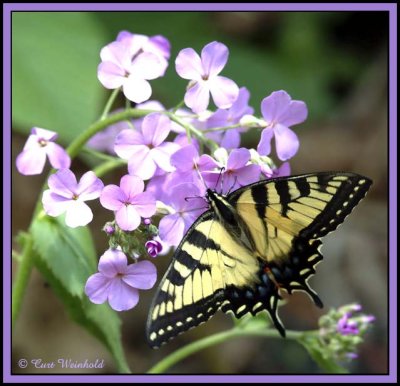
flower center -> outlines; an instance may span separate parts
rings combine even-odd
[[[38,141],[38,142],[41,147],[43,147],[47,146],[48,143],[47,140],[46,140],[42,138],[41,137]]]
[[[72,197],[73,200],[78,200],[79,196],[78,194],[74,193]]]

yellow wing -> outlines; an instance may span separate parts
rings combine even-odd
[[[170,265],[159,287],[150,310],[147,325],[147,336],[150,346],[156,347],[184,331],[206,321],[223,305],[225,310],[232,309],[234,312],[238,310],[226,303],[227,297],[233,287],[243,287],[258,280],[259,262],[253,256],[250,251],[236,241],[216,218],[212,211],[208,211],[199,218],[191,227],[177,249]]]
[[[314,291],[308,287],[306,280],[315,272],[314,266],[323,259],[319,251],[321,243],[319,239],[335,229],[343,222],[345,218],[365,195],[372,182],[368,178],[351,173],[332,173],[328,172],[273,179],[275,180],[261,181],[244,187],[232,193],[227,199],[235,208],[246,225],[253,240],[256,253],[258,257],[266,262],[279,288],[283,288],[290,293],[294,290],[302,290],[307,292],[319,307],[322,303]]]

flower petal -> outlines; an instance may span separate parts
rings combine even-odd
[[[56,132],[41,128],[37,127],[33,127],[31,130],[31,135],[33,135],[37,137],[36,140],[38,140],[42,139],[49,142],[51,141],[55,141],[57,139],[58,135]]]
[[[291,101],[290,95],[284,90],[279,90],[281,91],[276,91],[271,93],[268,97],[264,98],[261,104],[261,111],[264,118],[268,124],[276,122],[279,122],[279,117],[283,115],[288,108]]]
[[[281,125],[276,125],[274,130],[275,136],[275,140],[277,155],[280,160],[285,161],[291,158],[295,155],[299,148],[299,141],[297,136],[292,130],[285,126]]]
[[[49,158],[50,163],[54,169],[69,169],[71,164],[71,160],[68,154],[65,150],[64,148],[57,144],[50,141],[46,147],[46,152]]]
[[[175,62],[176,70],[179,76],[185,79],[192,80],[198,80],[202,79],[203,71],[201,60],[198,54],[191,48],[187,48],[180,51],[177,56]]]
[[[112,308],[117,311],[125,311],[130,309],[136,306],[139,300],[139,293],[137,289],[133,288],[127,284],[121,278],[117,278],[112,280],[109,291],[108,300],[111,307]]]
[[[50,190],[44,190],[42,198],[42,202],[45,212],[49,215],[53,217],[57,217],[66,212],[70,203],[71,199],[70,198],[66,198],[55,193]]]
[[[203,112],[207,109],[209,102],[209,90],[207,82],[199,81],[187,90],[184,97],[185,104],[192,109],[195,113],[199,113]]]
[[[227,149],[234,149],[239,147],[241,138],[239,130],[231,129],[225,132],[220,143],[221,146]]]
[[[295,100],[290,102],[288,109],[279,117],[279,122],[283,125],[289,127],[303,122],[307,119],[308,112],[306,104],[302,101],[297,101]]]
[[[79,201],[71,200],[68,206],[66,213],[65,222],[68,227],[74,228],[80,226],[84,226],[91,222],[93,218],[93,213],[89,206],[83,202]]]
[[[77,182],[76,178],[74,174],[71,170],[67,169],[60,169],[54,174],[49,177],[48,181],[48,185],[52,192],[67,198],[71,199],[76,192],[77,188]]]
[[[114,149],[116,153],[120,158],[125,159],[129,159],[134,153],[138,149],[136,145],[145,145],[145,140],[141,132],[135,130],[127,129],[120,132],[117,136],[115,140],[115,144]]]
[[[151,155],[154,161],[158,166],[158,167],[167,172],[171,172],[176,169],[170,164],[171,155],[175,153],[179,149],[179,145],[175,143],[169,142],[165,142],[156,148],[151,149]]]
[[[107,300],[110,286],[111,282],[109,278],[100,273],[97,273],[90,276],[87,281],[84,289],[85,293],[89,298],[92,303],[98,304],[102,304]]]
[[[104,187],[103,183],[96,175],[93,171],[87,171],[81,178],[78,184],[76,192],[79,194],[79,199],[84,201],[96,199],[100,197],[101,192]]]
[[[151,97],[152,91],[151,87],[149,82],[141,77],[136,76],[135,74],[131,74],[125,80],[123,84],[123,92],[126,98],[136,103],[141,103],[147,100]]]
[[[24,175],[34,175],[41,174],[44,168],[46,160],[46,152],[45,148],[41,148],[37,147],[38,148],[32,148],[24,150],[17,156],[16,163],[17,170]]]
[[[146,52],[152,52],[157,54],[165,58],[165,59],[169,59],[170,55],[171,46],[169,40],[164,37],[165,36],[159,35],[154,35],[156,36],[151,36],[148,40],[143,46],[143,50]]]
[[[154,285],[157,279],[157,271],[155,265],[149,261],[140,261],[136,263],[129,265],[125,275],[123,276],[122,280],[126,283],[132,287],[143,290],[147,289],[151,289]]]
[[[100,55],[102,62],[107,62],[112,63],[118,67],[122,70],[126,70],[128,69],[132,59],[132,56],[134,53],[131,48],[131,41],[128,39],[122,39],[119,41],[115,41],[102,48],[100,52]]]
[[[144,182],[138,177],[136,176],[126,175],[122,177],[120,181],[120,185],[121,189],[124,193],[128,202],[132,202],[132,199],[137,195],[143,192],[144,188]]]
[[[261,169],[260,165],[251,164],[244,167],[237,171],[236,175],[237,179],[237,181],[241,187],[255,182],[259,180]]]
[[[195,163],[199,159],[199,154],[195,146],[191,144],[183,147],[175,152],[171,157],[170,161],[171,165],[175,167],[178,171],[185,171],[192,170]]]
[[[201,56],[202,67],[205,72],[206,73],[202,75],[207,75],[208,77],[212,77],[218,75],[222,70],[226,64],[228,59],[229,53],[228,47],[219,42],[215,41],[208,44],[202,49]]]
[[[97,76],[99,80],[104,87],[108,89],[115,89],[122,86],[125,81],[125,77],[126,73],[122,68],[115,64],[111,62],[101,62],[98,67],[97,72]]]
[[[130,73],[138,77],[148,80],[155,79],[161,76],[165,73],[168,64],[167,60],[162,57],[149,52],[143,52],[136,57],[133,62],[130,68]]]
[[[269,155],[271,151],[271,141],[274,134],[274,130],[269,128],[262,130],[260,141],[257,147],[257,152],[261,155]]]
[[[156,201],[153,195],[149,192],[144,192],[137,195],[131,199],[131,202],[134,207],[139,215],[144,218],[148,218],[154,215],[156,211]]]
[[[133,205],[123,205],[115,214],[117,223],[120,228],[125,231],[132,231],[134,230],[140,225],[141,219],[138,213]]]
[[[113,278],[119,274],[123,274],[127,271],[128,263],[126,255],[120,250],[116,249],[108,249],[99,259],[98,269],[100,273],[109,278]]]
[[[127,196],[119,186],[113,184],[105,186],[101,193],[100,198],[100,202],[103,207],[110,210],[115,211],[120,209],[124,204],[127,200]]]
[[[162,218],[159,224],[159,235],[162,241],[164,241],[171,245],[177,246],[182,239],[184,234],[185,224],[183,220],[179,214],[172,214],[166,216]]]
[[[155,147],[159,146],[167,137],[170,132],[171,128],[171,121],[166,115],[158,113],[152,113],[143,118],[142,128],[142,132],[145,140],[147,144],[151,144],[154,148]]]
[[[232,150],[228,158],[227,165],[227,170],[233,170],[241,168],[245,166],[250,159],[251,155],[249,150],[245,148],[239,148],[241,149],[236,149]]]
[[[215,104],[217,107],[225,109],[231,107],[237,98],[239,93],[239,89],[235,82],[230,79],[220,76],[218,76],[209,81],[209,88]]]
[[[148,147],[144,145],[139,145],[134,147],[135,148],[128,162],[128,170],[130,175],[134,175],[139,177],[143,180],[147,180],[153,176],[156,170],[156,163],[155,163]]]

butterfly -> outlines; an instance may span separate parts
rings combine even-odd
[[[306,282],[315,272],[315,267],[323,258],[320,251],[322,238],[337,228],[366,194],[372,182],[369,178],[354,173],[322,172],[260,181],[240,188],[226,195],[207,188],[206,198],[209,208],[190,227],[174,254],[171,262],[157,290],[150,309],[146,329],[147,339],[151,347],[156,348],[181,333],[206,321],[219,310],[232,313],[238,318],[248,313],[254,315],[263,310],[268,311],[274,325],[281,335],[285,337],[285,329],[278,315],[278,305],[283,290],[289,294],[296,290],[305,291],[316,305],[323,308],[323,304],[315,291]]]

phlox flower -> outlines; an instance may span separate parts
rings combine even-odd
[[[211,188],[217,189],[221,189],[224,194],[237,189],[242,186],[258,181],[260,176],[260,165],[250,163],[251,155],[250,151],[245,148],[241,148],[232,150],[229,155],[226,149],[220,148],[213,153],[218,162],[219,160],[219,165],[222,170],[207,172],[209,171],[204,172],[204,178]],[[217,180],[221,185],[221,187],[217,186]]]
[[[182,184],[175,186],[169,193],[168,199],[163,203],[169,206],[171,213],[165,216],[160,220],[159,227],[159,236],[162,241],[172,246],[177,246],[183,238],[183,236],[195,220],[207,209],[205,201],[202,197],[202,193],[197,185],[190,183],[182,183]]]
[[[159,256],[158,255],[162,250],[162,244],[158,241],[154,239],[152,240],[150,240],[145,243],[145,248],[146,248],[149,255],[154,258],[155,257]]]
[[[167,40],[161,36],[149,37],[142,35],[131,34],[125,31],[119,35],[116,41],[109,44],[102,49],[100,55],[102,61],[98,67],[98,77],[103,86],[109,89],[113,89],[121,87],[126,98],[136,103],[144,102],[150,98],[152,91],[150,83],[147,81],[163,76],[168,65],[167,59],[169,56],[169,44]]]
[[[144,188],[144,182],[139,178],[135,176],[126,175],[121,178],[120,186],[114,185],[107,185],[103,190],[100,197],[100,201],[103,207],[104,207],[115,212],[116,221],[119,227],[125,231],[131,231],[135,229],[140,225],[141,219],[151,217],[156,211],[156,202],[152,194],[148,192],[143,192]]]
[[[187,48],[180,51],[175,61],[177,74],[181,77],[192,81],[184,97],[185,104],[195,112],[200,114],[208,108],[210,92],[217,107],[222,108],[229,108],[238,97],[239,89],[235,82],[225,77],[218,75],[225,66],[227,62],[229,53],[228,48],[223,44],[215,41],[206,45],[202,50],[201,57],[191,48]]]
[[[137,176],[144,180],[146,180],[154,176],[158,167],[164,171],[169,172],[174,170],[170,163],[170,158],[173,153],[179,149],[179,145],[171,142],[164,142],[171,130],[171,120],[166,116],[159,113],[152,113],[144,117],[140,130],[124,130],[117,136],[114,148],[119,157],[128,160],[128,168],[129,174]]]
[[[33,127],[21,153],[17,156],[16,165],[19,172],[24,175],[34,175],[39,174],[43,171],[47,156],[53,168],[58,169],[69,169],[71,161],[66,151],[59,145],[54,142],[58,136],[56,132],[51,131],[37,127]]]
[[[250,94],[246,87],[240,87],[238,96],[236,100],[229,109],[219,109],[212,115],[211,115],[207,121],[207,129],[234,125],[239,123],[242,117],[246,115],[250,115],[254,113],[254,109],[248,105]],[[240,133],[246,130],[244,126],[227,130],[207,133],[206,136],[220,144],[220,146],[229,149],[238,148],[240,144]]]
[[[306,105],[303,101],[292,100],[289,94],[282,90],[274,92],[264,99],[261,104],[261,109],[263,117],[265,121],[265,128],[262,132],[260,141],[256,150],[262,155],[268,155],[271,151],[271,141],[274,136],[275,138],[276,149],[278,158],[285,161],[294,156],[298,150],[299,146],[299,141],[297,135],[289,128],[306,120],[308,114]]]
[[[85,286],[85,293],[94,304],[101,304],[107,301],[114,310],[119,311],[123,311],[128,310],[136,306],[139,300],[139,289],[148,289],[152,288],[156,281],[157,276],[156,267],[149,261],[140,261],[133,264],[128,264],[126,255],[122,251],[118,250],[108,249],[101,257],[99,261],[98,268],[99,272],[94,274],[89,277]]]
[[[99,197],[104,185],[100,179],[96,177],[95,173],[91,171],[87,172],[83,175],[78,183],[74,174],[68,169],[61,169],[49,177],[48,182],[49,189],[43,192],[42,201],[46,214],[56,217],[66,212],[65,222],[68,226],[73,228],[86,225],[92,221],[93,213],[85,201],[96,199]]]

